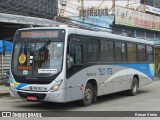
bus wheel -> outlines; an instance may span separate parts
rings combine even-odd
[[[128,94],[132,96],[135,96],[137,94],[138,90],[138,80],[135,76],[132,81],[131,89],[129,91],[128,89]]]
[[[84,93],[84,97],[81,102],[81,105],[86,106],[88,106],[92,104],[93,100],[94,93],[93,89],[93,85],[91,83],[87,83]]]

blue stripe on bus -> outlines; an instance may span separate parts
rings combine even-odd
[[[30,85],[28,84],[21,83],[15,88],[20,89],[25,86]]]
[[[154,64],[116,64],[116,66],[121,66],[134,69],[139,71],[143,73],[153,80],[154,78]]]

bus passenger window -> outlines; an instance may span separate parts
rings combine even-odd
[[[101,56],[102,62],[114,62],[114,49],[113,42],[112,41],[102,40],[101,47]]]
[[[137,48],[138,52],[137,51],[138,55],[138,62],[145,62],[146,60],[146,55],[145,50],[146,52],[145,47],[145,45],[139,45],[137,46],[138,50]]]
[[[132,44],[128,43],[127,45],[128,55],[127,54],[128,58],[128,62],[133,63],[131,62],[136,62],[136,44]]]
[[[116,41],[115,46],[116,58],[116,62],[126,62],[127,61],[126,54],[126,44],[125,43],[117,42]]]
[[[149,46],[147,46],[146,49],[147,58],[147,62],[154,62],[154,56],[153,51],[153,47]]]
[[[99,62],[100,60],[100,44],[99,40],[95,39],[96,40],[92,39],[94,40],[90,39],[89,38],[87,45],[87,56],[88,62]]]

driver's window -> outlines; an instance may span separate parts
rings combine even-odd
[[[75,64],[80,65],[82,64],[82,46],[80,45],[75,45]]]
[[[67,56],[67,64],[69,70],[73,65],[82,65],[82,46],[78,44],[70,44],[68,45]]]

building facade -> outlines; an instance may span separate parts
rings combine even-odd
[[[58,16],[60,17],[62,22],[66,22],[67,24],[71,24],[79,26],[87,29],[96,30],[100,30],[107,31],[111,32],[115,34],[119,34],[132,37],[136,37],[148,40],[154,41],[155,43],[155,73],[156,75],[160,75],[160,43],[160,14],[156,11],[160,11],[159,7],[158,6],[155,10],[155,6],[152,5],[156,3],[160,3],[160,0],[132,0],[118,1],[112,0],[108,1],[100,0],[99,1],[95,0],[93,3],[93,0],[80,0],[76,1],[72,0],[60,0],[59,3],[59,12]],[[153,10],[149,9],[152,8]],[[106,12],[101,12],[104,11]]]
[[[0,3],[0,13],[12,14],[19,15],[29,16],[33,17],[37,17],[49,19],[54,19],[55,16],[57,16],[58,2],[58,0],[1,0]]]
[[[1,41],[3,39],[11,41],[13,41],[13,37],[16,30],[20,28],[23,28],[31,26],[52,26],[53,24],[57,24],[54,20],[57,15],[58,4],[58,0],[1,0],[0,3],[0,37]]]

